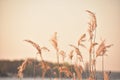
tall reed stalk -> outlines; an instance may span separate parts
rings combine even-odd
[[[102,56],[102,68],[103,78],[104,80],[104,56]]]
[[[78,46],[77,46],[70,44],[69,46],[73,47],[75,52],[76,52],[77,56],[77,60],[79,56],[80,63],[82,61],[84,63],[82,55],[79,48],[78,47],[80,46],[85,47],[85,45],[81,43],[85,41],[85,38],[86,34],[83,34],[78,41]],[[73,67],[74,65],[74,69],[77,75],[78,80],[82,80],[82,71],[83,69],[81,65],[78,66],[77,63],[78,65],[77,61],[76,63],[74,63]],[[72,53],[73,53],[73,52],[72,51]]]
[[[42,80],[44,80],[44,76],[45,76],[47,70],[51,68],[48,68],[48,66],[43,59],[42,54],[42,50],[51,51],[49,49],[45,47],[41,47],[36,43],[30,40],[24,40],[27,42],[33,45],[33,47],[35,47],[36,48],[38,52],[37,52],[40,56],[42,64],[42,70],[43,68],[42,75]]]
[[[91,76],[94,80],[95,78],[95,69],[96,65],[95,67],[96,64],[93,65],[93,63],[92,65],[93,61],[96,61],[95,56],[95,51],[94,46],[98,44],[95,42],[96,36],[96,30],[97,24],[96,17],[94,13],[88,10],[86,10],[89,15],[90,15],[91,19],[89,23],[88,22],[89,26],[89,29],[88,30],[90,38],[89,37],[90,43],[90,47],[89,54],[89,58],[90,70],[89,74],[90,72],[90,78]],[[94,32],[95,30],[95,34]]]
[[[58,67],[59,70],[60,65],[59,60],[59,51],[57,38],[57,32],[55,32],[50,40],[50,41],[52,45],[55,49],[56,50],[56,54]],[[59,76],[58,78],[62,79],[61,78],[61,73],[60,73],[58,69]]]
[[[107,48],[111,48],[109,47],[113,46],[113,44],[107,45],[105,44],[105,40],[103,40],[98,47],[97,51],[96,52],[96,57],[101,56],[102,56],[102,68],[103,78],[104,80],[104,56],[107,50]]]

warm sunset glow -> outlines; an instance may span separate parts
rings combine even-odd
[[[77,42],[80,37],[83,33],[87,33],[88,25],[88,21],[90,20],[90,16],[87,14],[86,10],[89,10],[95,13],[97,20],[97,33],[96,41],[100,43],[101,39],[105,39],[108,44],[115,44],[107,52],[108,56],[105,56],[105,70],[107,70],[120,71],[120,64],[119,60],[120,54],[120,36],[119,38],[120,30],[120,21],[120,1],[118,0],[88,0],[0,0],[0,59],[8,59],[12,60],[17,59],[24,59],[28,57],[33,58],[35,58],[36,54],[34,53],[38,52],[30,45],[23,40],[27,40],[26,39],[34,41],[40,45],[41,48],[41,46],[45,46],[51,50],[51,52],[45,52],[42,54],[44,59],[48,61],[56,62],[56,52],[52,45],[51,46],[50,40],[54,32],[57,32],[58,47],[66,52],[70,52],[71,47],[68,45],[71,44],[77,45]],[[100,56],[97,60],[97,70],[101,70],[101,67],[98,65],[101,65],[101,58]],[[81,55],[85,55],[84,56],[86,62],[88,59],[88,52],[84,51],[84,47]],[[60,59],[62,59],[61,56]]]

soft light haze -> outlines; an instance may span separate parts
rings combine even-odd
[[[97,42],[101,42],[100,41],[101,38],[106,39],[107,44],[114,44],[114,46],[110,48],[108,52],[107,51],[108,56],[106,57],[105,58],[105,70],[109,70],[120,71],[120,41],[120,36],[119,38],[120,30],[120,0],[0,0],[0,59],[8,59],[12,60],[19,59],[24,59],[28,57],[32,57],[35,58],[36,49],[35,49],[29,44],[23,41],[23,40],[28,39],[32,40],[40,44],[40,46],[45,46],[49,48],[53,51],[53,53],[49,53],[45,52],[43,55],[44,59],[54,61],[56,60],[55,50],[54,50],[49,41],[49,40],[54,32],[58,32],[58,37],[59,47],[64,50],[68,52],[69,48],[68,44],[73,43],[71,44],[76,44],[78,39],[82,33],[83,33],[87,32],[88,26],[89,17],[85,10],[89,10],[95,13],[96,14],[97,22]],[[101,70],[100,64],[101,58],[97,58],[97,70]],[[88,59],[87,53],[82,54],[85,55]]]

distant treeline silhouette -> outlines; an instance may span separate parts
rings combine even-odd
[[[18,72],[17,67],[25,60],[16,60],[12,61],[8,60],[0,60],[0,77],[17,77],[17,70]],[[29,64],[25,70],[24,73],[24,77],[34,77],[34,74],[32,74],[34,70],[34,66],[35,66],[35,76],[37,77],[41,77],[42,75],[42,71],[41,67],[37,66],[34,65],[37,64],[39,61],[35,61],[34,64]],[[58,73],[55,75],[54,72],[57,72],[57,68],[56,70],[55,67],[57,64],[58,63],[47,62],[46,63],[50,65],[52,69],[47,71],[46,75],[44,76],[47,77],[56,77]],[[120,78],[120,72],[111,72],[111,78],[115,79],[116,77],[116,79]],[[97,78],[101,78],[102,76],[102,72],[98,71],[97,72]],[[87,69],[83,72],[82,77],[85,78],[86,78]],[[71,68],[69,64],[65,63],[65,65],[69,68]],[[65,77],[63,73],[62,76],[63,77],[67,78],[66,75]],[[73,68],[72,66],[72,71],[75,72]]]
[[[16,60],[12,61],[8,60],[0,60],[0,77],[14,77],[12,76],[17,77],[17,73],[18,69],[17,69],[20,64],[21,66],[21,63],[25,60]],[[42,71],[41,67],[38,67],[40,66],[35,64],[41,63],[39,61],[35,61],[34,63],[28,65],[25,70],[24,73],[24,77],[33,77],[33,73],[32,75],[33,71],[35,71],[35,75],[37,77],[41,77],[42,75]],[[45,63],[49,64],[52,69],[48,71],[47,72],[45,77],[54,77],[57,76],[53,73],[56,72],[57,69],[54,67],[58,64],[55,63],[47,62]],[[70,68],[68,64],[66,63],[64,64]],[[35,67],[35,70],[34,69]],[[54,74],[51,74],[52,73]]]

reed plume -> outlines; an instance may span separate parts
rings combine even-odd
[[[94,13],[88,10],[85,11],[91,16],[91,19],[89,23],[88,21],[89,29],[88,27],[88,31],[90,38],[88,39],[92,40],[94,35],[93,36],[93,31],[95,31],[97,26],[97,24],[96,17]]]
[[[33,48],[34,46],[37,50],[39,54],[41,54],[41,50],[51,51],[49,49],[45,47],[41,47],[36,43],[30,40],[23,40],[33,45]]]
[[[107,45],[105,45],[105,40],[103,40],[100,44],[96,52],[96,57],[105,55],[105,53],[107,50],[107,48],[111,48],[109,47],[113,46],[113,44]]]
[[[57,33],[56,31],[50,40],[51,44],[52,44],[56,51],[57,61],[59,67],[59,55],[58,51],[59,51],[58,47],[57,38]]]
[[[50,41],[53,46],[54,47],[56,51],[58,51],[58,47],[57,38],[57,32],[55,32],[52,37]]]
[[[49,49],[45,47],[41,47],[36,43],[30,40],[24,40],[27,42],[33,45],[33,47],[35,47],[36,48],[38,52],[37,52],[40,56],[41,57],[42,69],[43,69],[42,74],[42,80],[44,79],[45,74],[48,69],[48,67],[44,61],[42,55],[41,50],[51,51]]]
[[[113,44],[107,45],[105,44],[105,40],[103,40],[98,47],[97,51],[96,52],[96,57],[101,56],[102,56],[102,66],[103,78],[103,80],[105,75],[104,74],[104,56],[107,50],[107,48],[111,48],[109,47],[113,46]],[[107,79],[106,78],[106,80],[107,80]]]
[[[94,13],[88,10],[85,11],[91,16],[91,19],[89,23],[88,22],[89,26],[90,31],[94,31],[97,26],[97,24],[96,17]]]
[[[51,51],[49,49],[45,47],[41,47],[36,43],[30,40],[24,40],[27,42],[33,45],[33,47],[35,47],[36,48],[38,52],[36,52],[40,55],[42,62],[43,60],[43,56],[42,58],[41,50]]]
[[[34,46],[37,50],[39,54],[41,54],[41,50],[40,46],[36,43],[30,40],[23,40],[33,45],[33,48]]]

